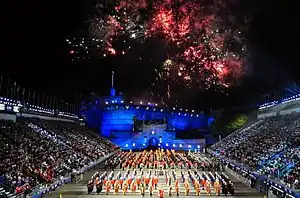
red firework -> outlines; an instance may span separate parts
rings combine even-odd
[[[91,22],[91,34],[96,42],[106,53],[112,55],[125,54],[130,50],[131,46],[118,52],[113,44],[116,39],[123,38],[125,34],[131,39],[137,40],[143,42],[149,38],[157,38],[162,40],[168,47],[165,49],[173,49],[167,52],[168,58],[161,69],[157,70],[158,74],[157,80],[167,82],[182,82],[189,86],[199,85],[199,82],[205,82],[203,87],[215,84],[227,87],[231,85],[233,79],[239,78],[243,73],[243,55],[246,49],[242,44],[244,40],[242,33],[244,24],[238,25],[235,18],[231,14],[228,20],[221,16],[222,11],[228,12],[227,1],[217,1],[209,3],[204,0],[119,0],[107,0],[105,4],[101,4],[98,11],[101,15]],[[243,50],[237,51],[231,50],[232,42],[243,46]],[[173,88],[168,86],[168,93]]]

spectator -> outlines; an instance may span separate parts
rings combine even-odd
[[[93,137],[88,130],[73,123],[67,123],[52,121],[47,121],[35,119],[31,120],[19,120],[16,122],[0,120],[0,143],[2,147],[0,151],[0,182],[17,193],[28,191],[32,187],[40,183],[51,182],[56,178],[58,178],[74,171],[78,171],[103,157],[116,149],[118,147],[102,137]]]
[[[300,175],[300,117],[299,115],[286,115],[288,116],[273,117],[258,121],[242,129],[235,132],[226,138],[211,147],[214,151],[222,156],[244,165],[248,168],[262,175],[268,175],[278,179],[286,183],[291,187],[300,188],[298,179]]]

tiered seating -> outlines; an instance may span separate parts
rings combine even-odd
[[[114,151],[117,147],[103,138],[94,137],[88,133],[85,128],[72,124],[65,124],[61,122],[57,122],[37,120],[20,120],[16,122],[4,121],[0,121],[0,142],[1,146],[0,155],[0,184],[7,188],[15,190],[16,194],[22,192],[40,183],[51,182],[57,178],[73,171],[78,171],[96,161],[107,154]]]
[[[299,167],[300,159],[299,155],[300,143],[300,115],[288,115],[286,116],[274,117],[261,120],[243,129],[238,131],[211,147],[216,152],[223,156],[245,165],[251,169],[256,171],[261,174],[271,175],[282,180],[289,183],[292,187],[299,188],[299,182],[297,178],[297,174],[299,177]]]

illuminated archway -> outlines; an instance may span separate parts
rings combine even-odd
[[[159,140],[155,137],[151,137],[150,139],[149,137],[148,143],[148,147],[159,147]]]

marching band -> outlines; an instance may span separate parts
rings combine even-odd
[[[128,152],[121,152],[112,158],[105,162],[105,167],[110,166],[113,171],[109,173],[105,171],[105,172],[101,174],[97,171],[87,185],[88,193],[89,195],[93,192],[94,187],[96,187],[96,193],[99,195],[104,187],[106,195],[110,194],[111,189],[113,189],[115,195],[119,195],[120,190],[124,196],[130,191],[132,195],[138,192],[143,196],[147,194],[152,197],[154,192],[157,191],[158,197],[163,198],[166,190],[169,197],[172,197],[174,188],[176,196],[179,196],[181,192],[179,187],[183,186],[185,195],[189,196],[192,188],[198,197],[200,196],[203,190],[207,196],[211,196],[213,192],[217,196],[230,194],[234,195],[234,187],[228,176],[223,173],[219,174],[217,171],[213,172],[207,171],[198,171],[200,166],[195,166],[195,164],[201,164],[200,160],[191,161],[191,155],[186,156],[183,154],[176,153],[172,150],[157,150],[148,152],[144,151],[140,153]],[[123,170],[115,174],[114,168],[118,166]],[[165,182],[161,179],[165,176]]]

